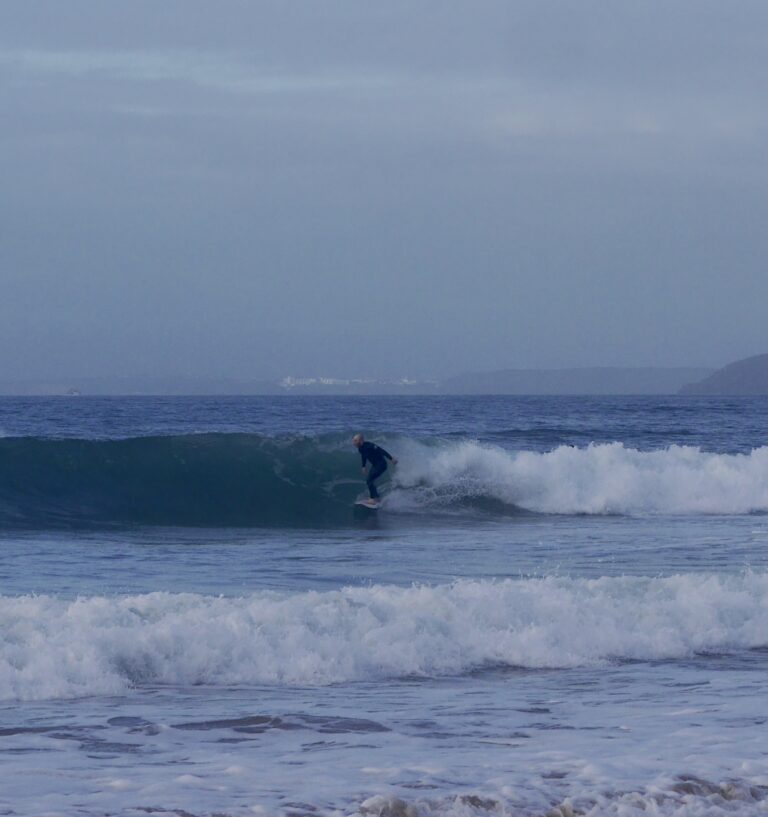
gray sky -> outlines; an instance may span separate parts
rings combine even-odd
[[[735,0],[428,2],[202,0],[1,0],[0,25],[0,379],[121,374],[269,377],[278,375],[439,376],[470,369],[604,365],[714,365],[768,350],[768,46],[768,3]]]

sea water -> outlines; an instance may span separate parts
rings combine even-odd
[[[0,406],[0,813],[18,815],[381,815],[768,815],[768,400],[703,398],[321,397],[249,398],[3,398]],[[389,450],[400,462],[382,481],[387,496],[380,512],[356,514],[351,503],[365,489],[351,435],[359,430]]]

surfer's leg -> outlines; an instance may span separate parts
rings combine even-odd
[[[375,485],[375,480],[379,475],[376,470],[372,469],[371,470],[366,481],[369,493],[371,499],[378,499],[379,495],[377,489]]]
[[[379,499],[379,494],[375,484],[375,480],[379,478],[386,470],[386,463],[371,467],[366,481],[371,499]]]

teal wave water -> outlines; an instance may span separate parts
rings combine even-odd
[[[349,517],[349,508],[360,489],[360,478],[355,479],[354,456],[342,448],[342,439],[335,435],[317,438],[272,438],[250,434],[201,434],[109,440],[74,440],[22,438],[0,439],[0,519],[8,525],[34,526],[111,523],[208,526],[268,525],[340,522]]]

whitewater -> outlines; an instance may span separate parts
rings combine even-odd
[[[264,592],[241,599],[165,593],[111,597],[82,597],[70,602],[47,596],[0,598],[0,700],[46,699],[123,693],[140,684],[219,685],[323,685],[343,682],[455,676],[487,668],[561,668],[604,665],[618,661],[692,658],[698,654],[768,648],[768,575],[751,573],[725,577],[704,574],[680,575],[664,578],[535,579],[495,582],[461,581],[439,586],[378,586],[288,595]]]
[[[638,451],[621,443],[591,444],[584,448],[562,445],[549,452],[509,452],[497,446],[463,442],[424,451],[407,444],[405,450],[411,454],[395,484],[400,505],[408,506],[407,488],[413,487],[423,503],[449,505],[474,498],[491,497],[506,505],[543,513],[580,514],[695,513],[724,514],[768,511],[768,447],[757,448],[746,454],[719,454],[703,452],[698,448],[675,445],[656,451]]]
[[[625,398],[1,398],[0,403],[0,811],[16,815],[245,815],[431,817],[437,816],[768,815],[768,401],[763,399]],[[355,514],[351,503],[364,489],[350,436],[361,429],[400,460],[384,481],[385,504],[377,516]]]

